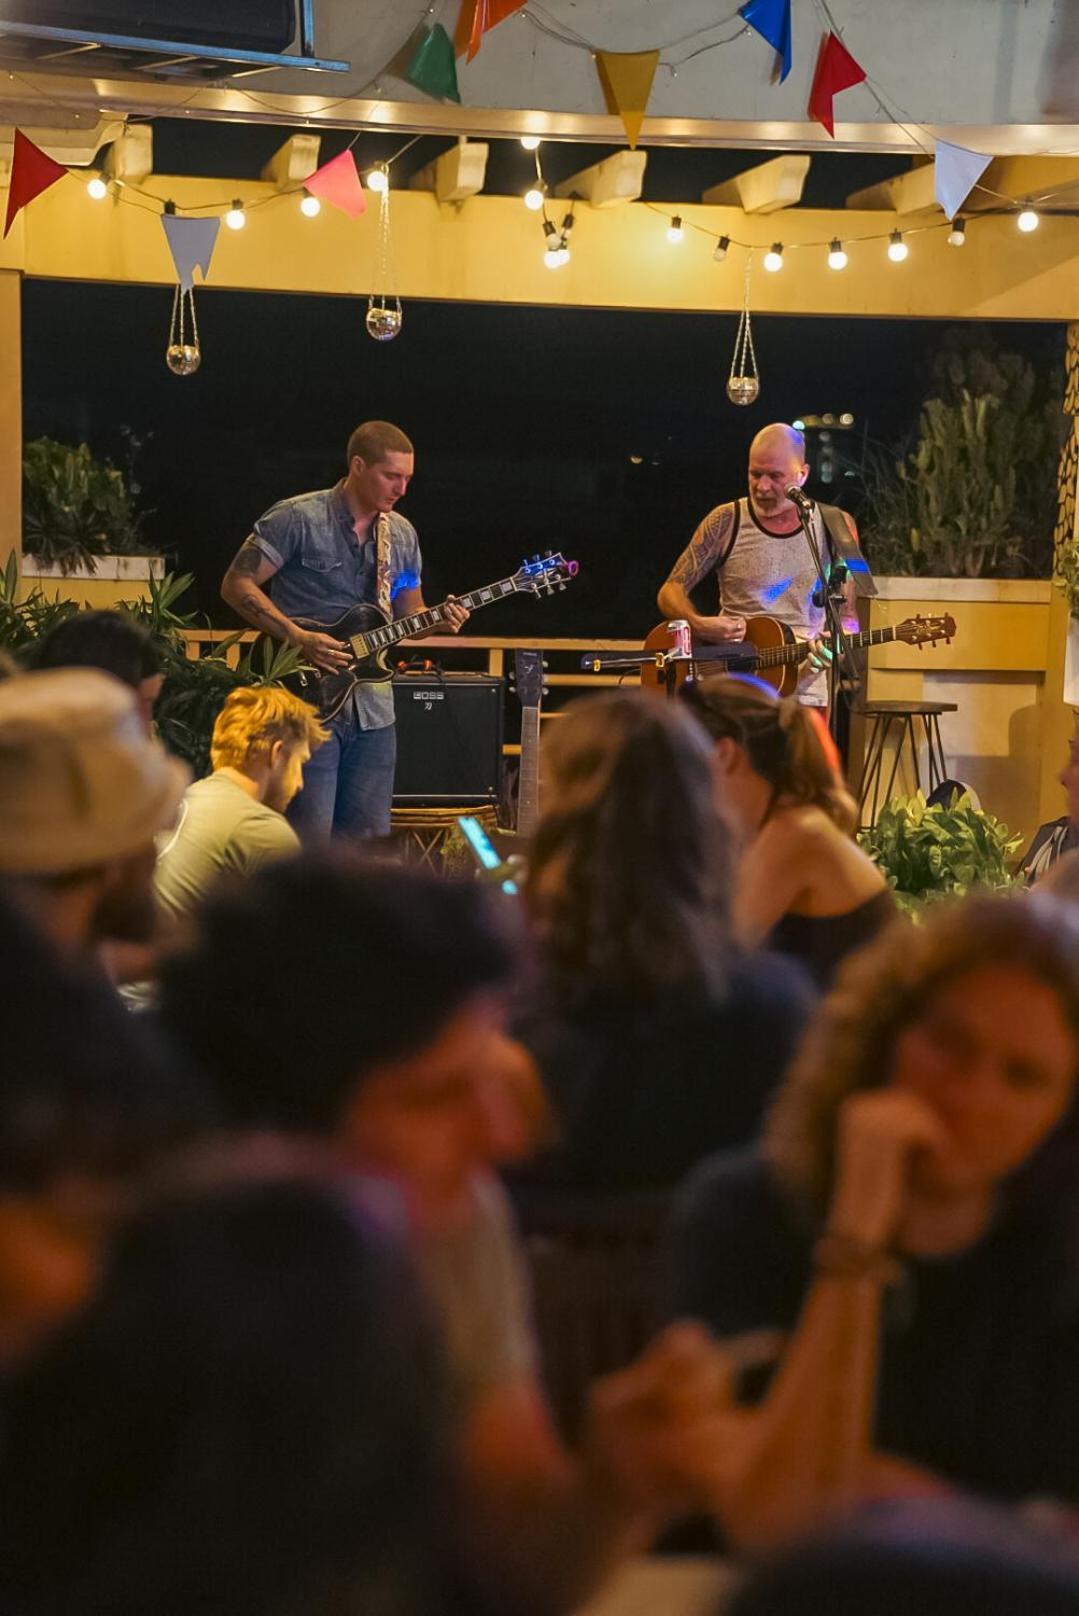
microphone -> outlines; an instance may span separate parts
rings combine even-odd
[[[811,513],[815,507],[815,503],[804,491],[800,486],[792,484],[784,490],[785,495],[802,513],[807,514]]]

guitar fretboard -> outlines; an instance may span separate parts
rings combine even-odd
[[[429,630],[445,620],[444,606],[435,606],[353,637],[350,643],[355,654],[361,656],[386,648],[402,640]],[[458,602],[470,612],[517,592],[518,586],[516,577],[509,577],[456,598]]]
[[[801,661],[809,654],[808,646],[804,641],[791,645],[771,648],[756,653],[755,660],[762,666],[775,666]],[[895,637],[896,631],[893,625],[852,634],[844,634],[844,647],[855,649],[886,643]]]

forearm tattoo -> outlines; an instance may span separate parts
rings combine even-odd
[[[688,545],[676,562],[666,582],[679,585],[686,590],[692,589],[717,565],[725,550],[733,522],[734,506],[724,505],[717,508],[701,522]]]

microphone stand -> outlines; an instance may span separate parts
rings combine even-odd
[[[793,490],[789,491],[816,569],[826,628],[832,645],[834,675],[829,681],[828,724],[833,736],[837,736],[838,722],[838,697],[842,690],[845,675],[855,677],[853,670],[848,668],[848,653],[842,619],[835,600],[832,595],[821,549],[812,525],[812,516],[817,504],[799,490],[797,498],[793,497]]]

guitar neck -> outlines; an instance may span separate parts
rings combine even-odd
[[[801,662],[810,654],[807,642],[800,641],[793,644],[756,651],[754,661],[761,667],[788,665]],[[844,647],[854,649],[873,646],[888,642],[896,638],[896,627],[891,626],[844,635]]]
[[[519,770],[517,832],[521,837],[530,837],[534,832],[539,814],[539,798],[538,757],[540,730],[540,707],[522,707],[521,749]]]
[[[404,617],[355,637],[351,643],[357,654],[365,654],[389,647],[404,639],[425,633],[444,621],[444,606],[436,606]],[[508,577],[457,598],[458,603],[471,612],[517,592],[518,586],[515,577]]]

